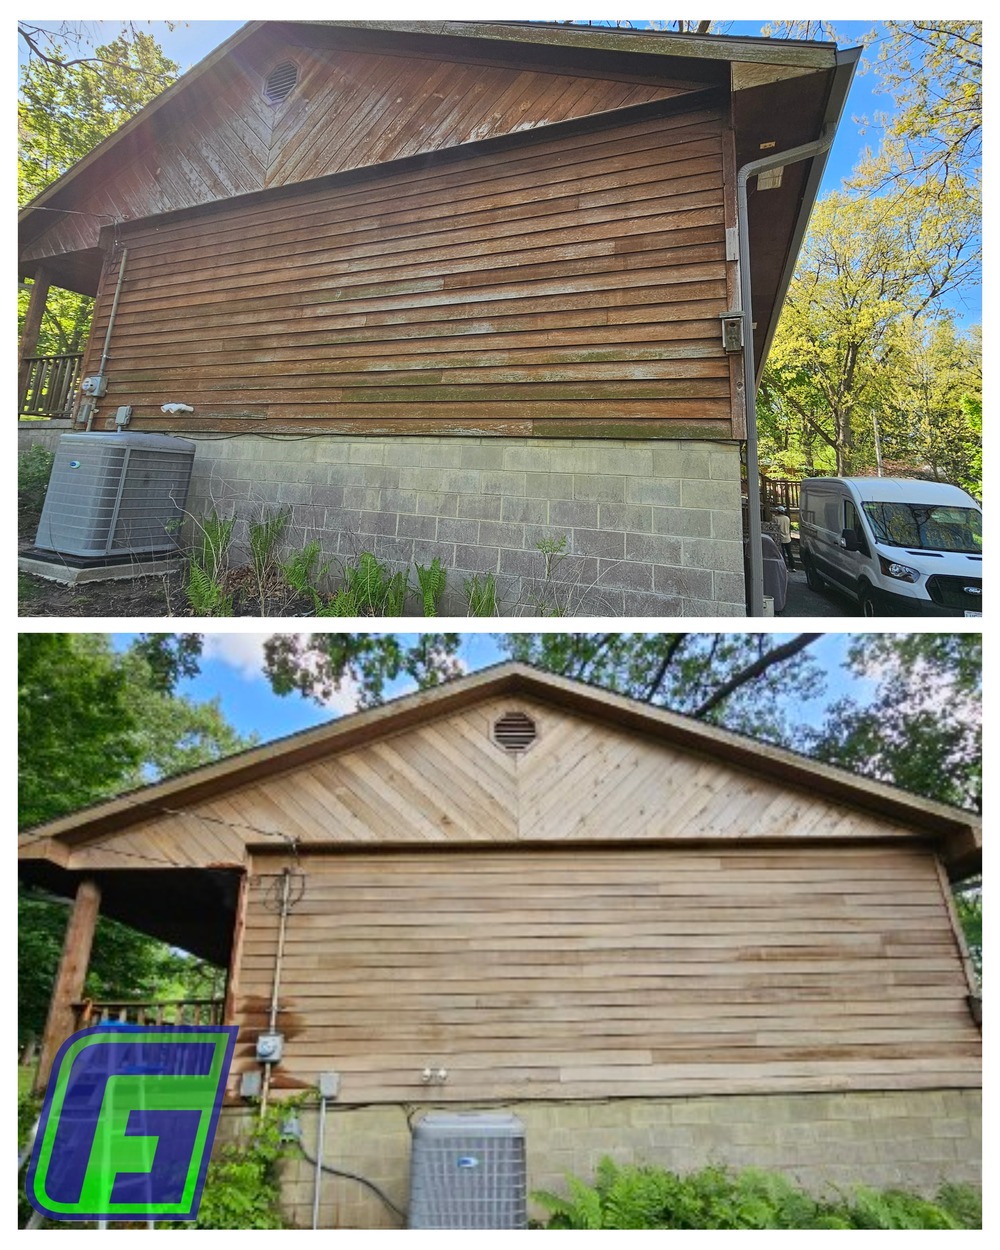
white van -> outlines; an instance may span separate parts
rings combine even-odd
[[[828,582],[858,597],[865,616],[916,615],[981,617],[982,513],[974,499],[955,485],[917,480],[878,478],[812,478],[801,482],[800,509],[800,550],[809,586],[816,591]]]

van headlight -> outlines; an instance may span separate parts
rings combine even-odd
[[[882,572],[889,577],[906,582],[916,582],[920,576],[919,570],[894,561],[889,560],[880,555],[879,561]]]

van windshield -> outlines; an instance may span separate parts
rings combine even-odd
[[[982,554],[982,516],[978,509],[949,506],[877,502],[864,502],[863,509],[871,525],[875,540],[886,545],[915,549]]]

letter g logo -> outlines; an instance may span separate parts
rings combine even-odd
[[[196,1217],[238,1029],[230,1026],[112,1026],[76,1032],[61,1048],[53,1067],[27,1177],[27,1197],[36,1209],[58,1220],[192,1219]]]

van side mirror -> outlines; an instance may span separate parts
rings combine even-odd
[[[849,552],[857,552],[862,550],[862,544],[858,532],[852,528],[846,528],[842,531],[841,542],[842,547]]]

